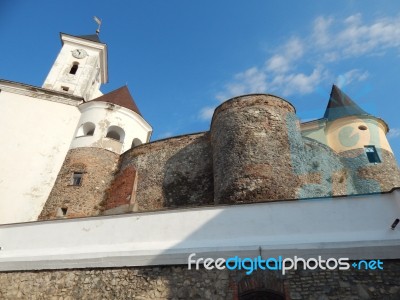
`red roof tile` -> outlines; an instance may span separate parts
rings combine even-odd
[[[113,91],[92,100],[90,101],[99,101],[111,103],[124,107],[133,111],[140,115],[142,115],[141,114],[134,100],[131,95],[127,86],[123,86],[123,87],[117,89]]]

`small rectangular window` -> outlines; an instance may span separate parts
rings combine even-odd
[[[66,217],[68,209],[67,207],[62,207],[57,209],[57,214],[56,216],[60,218],[62,218]]]
[[[74,63],[71,68],[69,73],[73,75],[75,75],[78,69],[78,63]]]
[[[63,86],[62,87],[61,86],[62,90],[67,92],[69,89],[69,87]]]
[[[381,163],[381,161],[378,154],[376,149],[375,146],[365,146],[365,151],[368,159],[370,163]]]
[[[80,186],[82,182],[82,178],[83,174],[82,172],[74,172],[73,174],[72,181],[72,185],[76,186]]]

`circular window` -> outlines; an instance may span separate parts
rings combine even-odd
[[[364,125],[360,125],[358,128],[358,129],[363,130],[367,130],[367,127]]]

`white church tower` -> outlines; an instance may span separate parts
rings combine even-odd
[[[102,95],[100,88],[101,84],[108,82],[107,61],[107,45],[101,42],[97,34],[91,35],[74,36],[69,34],[61,33],[60,36],[63,45],[42,87],[48,89],[67,93],[82,98],[87,101],[94,99]]]

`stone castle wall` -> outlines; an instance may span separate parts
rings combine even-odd
[[[372,164],[368,162],[367,156],[365,154],[364,149],[356,149],[340,153],[343,163],[347,170],[352,173],[354,188],[358,194],[362,194],[382,192],[386,192],[390,191],[395,187],[400,187],[400,171],[393,153],[383,149],[378,148],[378,151],[381,163]]]
[[[99,148],[82,148],[70,150],[53,189],[40,217],[41,220],[57,217],[55,212],[61,207],[68,207],[67,217],[87,216],[120,213],[135,211],[147,211],[178,207],[296,199],[385,192],[400,186],[400,172],[393,154],[376,146],[382,162],[377,164],[370,164],[363,149],[355,149],[339,153],[319,142],[301,135],[299,121],[291,104],[276,96],[260,94],[237,97],[223,103],[216,109],[209,132],[180,136],[141,145],[126,152],[119,157],[114,154]],[[84,171],[83,185],[79,187],[71,186],[70,182],[73,171]]]
[[[0,272],[0,299],[28,299],[32,300],[47,299],[67,300],[78,299],[135,299],[139,300],[156,299],[170,299],[179,300],[194,299],[231,300],[245,299],[241,297],[256,290],[265,289],[270,289],[284,296],[286,300],[313,300],[374,299],[380,299],[395,300],[400,299],[400,260],[385,260],[384,265],[384,270],[305,270],[301,269],[290,271],[285,276],[279,275],[278,271],[264,271],[246,275],[244,271],[214,270],[188,270],[186,265],[176,266],[134,267],[99,269],[81,269],[14,272]]]
[[[128,151],[121,156],[121,164],[120,169],[117,175],[122,174],[126,168],[133,167],[137,172],[137,183],[135,199],[133,204],[138,211],[153,210],[172,207],[213,204],[213,174],[210,142],[208,133],[196,134],[172,138],[147,144],[142,145]]]
[[[119,155],[107,150],[99,148],[77,148],[69,151],[66,157],[63,165],[59,173],[54,186],[44,207],[39,217],[40,220],[54,219],[60,217],[70,218],[99,215],[102,210],[104,203],[106,191],[111,185],[118,162]],[[71,184],[74,171],[83,173],[82,181],[81,185],[76,186]],[[60,208],[67,209],[64,217],[61,213]]]
[[[124,170],[117,173],[109,189],[106,191],[104,207],[104,210],[110,212],[117,208],[125,208],[126,212],[132,209],[131,204],[135,202],[137,176],[137,172],[133,166],[127,166]]]
[[[301,182],[296,194],[297,198],[329,197],[332,196],[355,194],[352,178],[343,164],[340,156],[327,146],[309,138],[301,138],[303,145],[298,141],[291,146],[291,153],[290,157],[292,165],[293,172],[300,178]]]

